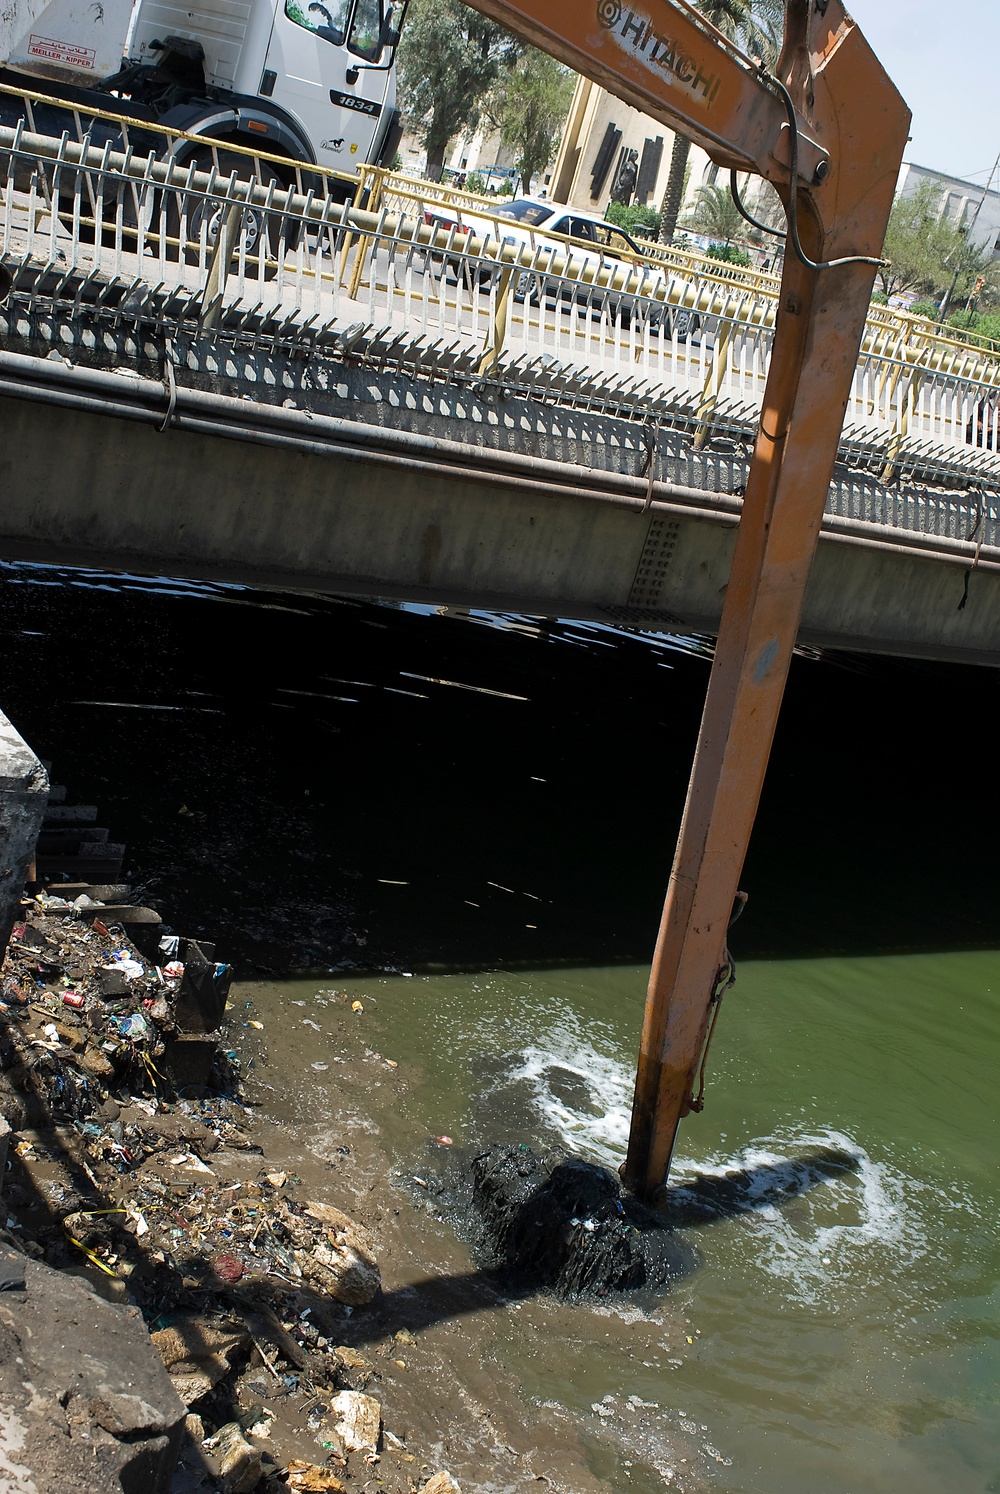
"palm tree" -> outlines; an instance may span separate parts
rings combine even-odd
[[[784,12],[784,0],[692,0],[701,14],[735,43],[760,56],[766,63],[773,63],[780,49]],[[666,244],[671,243],[676,228],[684,193],[686,171],[691,143],[686,137],[675,133],[667,182],[662,201],[659,241]]]
[[[744,232],[744,221],[736,205],[729,186],[705,185],[698,188],[696,205],[689,221],[691,227],[713,239],[728,244]]]

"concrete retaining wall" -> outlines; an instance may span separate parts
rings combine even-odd
[[[18,906],[20,895],[32,861],[47,802],[49,783],[44,767],[7,718],[0,712],[0,961],[5,953]]]

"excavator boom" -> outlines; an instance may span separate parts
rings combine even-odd
[[[786,0],[784,44],[773,76],[743,56],[684,0],[470,0],[473,6],[649,115],[699,143],[719,165],[757,173],[773,183],[790,216],[773,347],[711,676],[650,978],[624,1179],[638,1193],[653,1200],[666,1179],[680,1118],[697,1106],[692,1087],[729,965],[726,941],[792,653],[910,119],[909,111],[839,0]]]

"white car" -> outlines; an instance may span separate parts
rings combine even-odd
[[[637,307],[637,296],[677,302],[689,287],[687,280],[671,275],[663,265],[645,258],[641,247],[622,229],[593,214],[543,200],[520,198],[497,208],[499,222],[442,206],[424,212],[425,223],[445,232],[455,229],[455,247],[472,235],[487,249],[497,244],[529,250],[539,267],[517,270],[514,285],[515,298],[571,304],[572,300],[583,301],[599,313],[605,306],[627,320]],[[565,278],[545,275],[545,267],[558,257],[577,269],[592,264],[595,269],[613,267],[618,260],[637,262],[642,277],[628,292],[611,291],[582,279],[575,291]],[[637,309],[683,339],[699,331],[700,318],[688,308],[674,304],[660,312],[643,300]],[[446,264],[457,271],[463,268],[463,261],[446,259]],[[488,268],[480,272],[482,279],[493,279],[498,272]]]

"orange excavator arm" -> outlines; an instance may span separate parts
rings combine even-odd
[[[625,1179],[636,1192],[653,1200],[666,1179],[679,1121],[694,1105],[695,1077],[729,966],[726,937],[768,760],[891,205],[910,120],[909,111],[839,0],[786,0],[785,42],[773,76],[742,55],[681,0],[468,0],[478,9],[659,121],[696,141],[718,165],[757,173],[773,183],[785,206],[789,225],[774,343],[711,676],[654,958],[645,1012]]]

